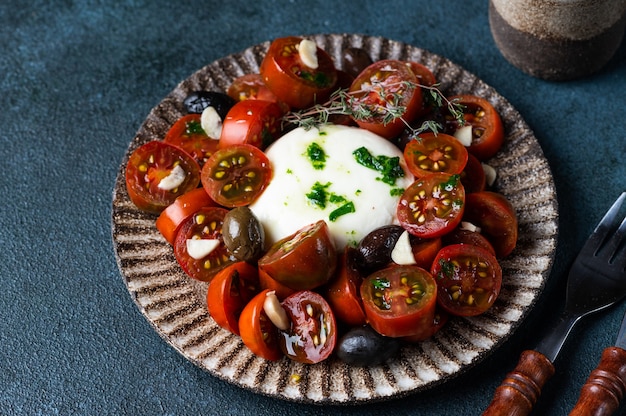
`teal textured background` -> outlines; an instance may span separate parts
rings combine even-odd
[[[478,415],[487,406],[495,388],[514,365],[522,349],[532,347],[540,334],[554,322],[563,305],[566,269],[603,212],[626,186],[626,43],[600,74],[568,83],[550,83],[523,74],[504,60],[490,37],[486,1],[428,1],[424,0],[340,2],[331,0],[289,1],[125,1],[121,2],[20,0],[18,4],[0,4],[0,193],[3,197],[0,225],[0,415],[184,415],[188,414],[261,415]],[[322,407],[290,403],[258,395],[226,383],[195,367],[159,338],[134,305],[117,270],[111,240],[111,194],[118,167],[131,139],[150,109],[186,77],[213,60],[278,36],[317,33],[363,33],[405,42],[446,57],[483,79],[516,107],[534,131],[553,170],[561,213],[559,243],[552,275],[539,304],[515,334],[485,362],[441,387],[400,399],[354,407]],[[575,402],[581,385],[598,361],[602,350],[613,342],[625,307],[621,304],[582,322],[567,344],[537,409],[537,415],[566,415]]]

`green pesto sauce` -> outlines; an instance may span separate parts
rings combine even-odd
[[[319,170],[324,169],[326,160],[326,154],[321,146],[318,143],[314,142],[308,146],[306,155],[311,162],[314,169]]]
[[[330,182],[323,184],[317,181],[312,187],[310,192],[306,194],[308,201],[313,205],[321,209],[325,209],[330,204],[336,207],[333,211],[330,212],[328,219],[332,222],[336,221],[340,217],[347,214],[356,212],[355,206],[353,202],[349,200],[344,196],[329,192],[328,189],[331,185]]]
[[[329,220],[332,222],[336,221],[339,217],[350,213],[354,213],[356,211],[355,208],[354,203],[350,201],[346,203],[338,208],[332,211],[329,215]]]
[[[377,179],[389,185],[395,185],[396,179],[404,177],[404,172],[400,164],[400,157],[390,157],[383,155],[376,156],[372,155],[368,149],[364,147],[356,149],[353,153],[356,161],[363,166],[376,171],[383,175]]]
[[[310,192],[305,195],[311,203],[316,206],[322,209],[325,209],[327,204],[328,198],[328,194],[327,190],[331,183],[329,182],[325,184],[321,184],[320,182],[316,182],[313,186]]]
[[[201,123],[196,120],[189,120],[185,125],[185,135],[189,136],[199,134],[206,134],[201,125]]]

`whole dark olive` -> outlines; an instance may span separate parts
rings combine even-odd
[[[222,228],[222,232],[224,243],[230,252],[238,259],[244,261],[253,261],[257,260],[262,256],[265,242],[265,234],[262,226],[251,210],[247,207],[236,207],[228,212],[225,216]]]
[[[357,247],[358,252],[357,261],[357,266],[362,273],[367,274],[386,266],[391,262],[391,254],[397,241],[404,231],[402,227],[398,225],[387,225],[378,228],[372,231],[363,238],[359,243]]]
[[[206,108],[210,106],[214,107],[221,119],[224,120],[228,112],[236,102],[233,98],[223,93],[212,91],[195,91],[188,95],[183,102],[185,110],[189,113],[201,114]]]
[[[342,64],[343,70],[354,77],[355,77],[367,67],[373,63],[372,59],[369,55],[364,49],[354,47],[343,49],[342,58]]]
[[[338,342],[337,355],[339,359],[348,364],[359,366],[371,366],[380,364],[393,356],[399,351],[401,343],[398,339],[382,336],[368,326],[364,326],[351,329],[342,336]]]

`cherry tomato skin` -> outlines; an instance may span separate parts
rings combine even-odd
[[[492,254],[492,255],[496,256],[496,252],[492,245],[487,238],[478,232],[464,229],[457,227],[456,229],[447,234],[442,238],[444,245],[461,244],[470,244],[478,246],[486,250]]]
[[[414,61],[408,61],[407,63],[412,71],[416,76],[420,85],[427,87],[431,87],[437,83],[436,79],[433,73],[429,68],[422,64]]]
[[[279,300],[283,300],[290,295],[296,292],[298,290],[292,289],[277,281],[270,276],[261,268],[258,269],[260,288],[274,291]]]
[[[212,280],[207,291],[207,307],[210,314],[217,324],[223,328],[237,335],[240,335],[239,326],[239,318],[244,307],[259,291],[259,285],[258,272],[256,267],[248,263],[239,261],[230,265],[218,272]]]
[[[501,194],[490,191],[484,191],[468,194],[466,198],[466,207],[464,215],[464,219],[479,227],[483,235],[490,241],[496,252],[497,258],[503,258],[507,256],[515,249],[518,236],[518,223],[515,211],[509,200]]]
[[[243,342],[255,355],[271,361],[277,361],[283,357],[279,343],[279,331],[272,323],[265,313],[263,306],[269,290],[262,290],[250,300],[242,310],[239,320],[240,335]]]
[[[410,240],[412,248],[413,256],[416,262],[415,265],[422,268],[429,270],[435,257],[442,246],[442,237],[423,239],[412,235]]]
[[[274,244],[258,262],[258,267],[279,283],[295,290],[305,290],[319,287],[327,283],[334,274],[337,264],[337,257],[334,243],[328,227],[325,221],[321,220],[315,223],[302,228],[292,235],[280,240]]]
[[[321,295],[315,292],[305,290],[297,292],[285,299],[281,304],[285,310],[291,322],[291,328],[286,332],[281,332],[280,341],[281,350],[289,358],[298,362],[310,364],[318,363],[326,359],[332,354],[337,342],[337,333],[335,317],[329,305]]]
[[[318,47],[317,52],[318,67],[314,69],[307,66],[300,57],[298,47],[303,38],[297,37],[286,37],[276,39],[271,43],[266,55],[260,65],[260,74],[264,83],[279,99],[293,109],[301,109],[309,107],[315,103],[321,103],[329,96],[337,81],[337,72],[331,57],[325,51]]]
[[[203,207],[194,214],[186,219],[181,225],[174,242],[174,254],[177,261],[185,273],[196,280],[205,281],[211,281],[215,274],[224,268],[236,261],[236,259],[225,247],[221,233],[224,216],[226,215],[227,210],[220,207]],[[209,253],[202,257],[197,259],[191,256],[187,249],[187,240],[198,239],[218,240],[219,243],[216,248]]]
[[[388,139],[398,136],[408,124],[415,118],[422,108],[422,97],[417,78],[405,62],[396,60],[382,60],[374,63],[363,70],[356,78],[349,89],[349,93],[354,99],[355,112],[359,112],[358,107],[365,107],[373,115],[365,118],[361,117],[353,117],[359,126]],[[389,118],[389,110],[398,109],[398,107],[405,107],[399,117]]]
[[[366,319],[360,296],[360,287],[362,278],[356,266],[356,249],[348,246],[340,256],[336,275],[327,286],[325,292],[325,297],[338,320],[350,326],[360,326],[366,324]]]
[[[424,327],[430,327],[433,322],[437,300],[437,285],[429,272],[419,267],[413,266],[392,266],[373,273],[364,279],[360,289],[365,312],[369,323],[378,333],[391,337],[401,337],[412,336],[422,332]]]
[[[213,138],[209,137],[202,128],[201,123],[201,114],[187,114],[178,119],[166,134],[163,140],[164,142],[172,144],[181,148],[191,155],[198,163],[201,167],[217,149],[219,142],[217,137]]]
[[[494,156],[504,143],[504,128],[500,117],[497,111],[490,102],[481,97],[470,95],[456,95],[448,98],[451,100],[463,106],[464,119],[467,124],[472,126],[472,143],[468,149],[469,152],[476,156],[479,160],[484,161]],[[457,122],[452,122],[453,125]]]
[[[249,144],[264,149],[281,135],[281,119],[283,112],[279,105],[275,102],[260,100],[245,100],[236,103],[228,113],[223,122],[222,131],[219,141],[219,148],[226,148],[233,145],[240,144]]]
[[[397,209],[397,216],[400,223],[410,234],[422,238],[437,238],[447,233],[456,227],[461,222],[465,204],[465,192],[458,175],[451,175],[444,173],[434,173],[417,180],[405,190],[399,201]]]
[[[434,173],[442,172],[452,174],[460,174],[465,167],[468,159],[468,153],[465,147],[455,138],[444,133],[425,133],[420,135],[416,139],[411,141],[405,146],[403,154],[408,168],[415,177],[420,178],[428,175]]]
[[[238,144],[216,151],[202,168],[201,181],[204,188],[211,198],[219,204],[226,207],[234,207],[247,205],[254,201],[263,191],[271,179],[272,174],[271,165],[266,155],[257,147],[247,144]]]
[[[468,156],[467,163],[461,175],[461,182],[465,189],[466,193],[478,192],[486,190],[486,177],[484,169],[480,161],[475,156],[468,152]]]
[[[177,233],[183,221],[203,207],[208,206],[215,206],[217,205],[208,195],[202,187],[198,187],[180,196],[170,205],[162,211],[156,221],[156,227],[169,244],[173,245]]]
[[[198,163],[188,154],[178,147],[159,141],[151,141],[134,150],[129,158],[125,175],[127,191],[132,202],[140,209],[147,212],[158,213],[174,202],[177,197],[198,186],[200,169]],[[174,174],[177,166],[181,167],[185,176],[183,182],[169,190],[169,186],[163,186],[163,180]]]
[[[421,327],[419,332],[414,335],[400,338],[404,341],[411,343],[416,343],[421,342],[430,338],[434,335],[445,326],[449,319],[449,313],[442,309],[441,307],[437,306],[435,309],[434,319],[431,325],[425,325]]]
[[[235,101],[254,100],[258,99],[267,101],[278,102],[277,98],[267,87],[263,81],[260,74],[253,73],[255,74],[246,74],[234,79],[227,91],[227,95],[234,99]]]
[[[435,258],[431,271],[437,282],[438,288],[438,304],[445,310],[451,314],[459,316],[475,316],[483,313],[492,306],[499,294],[502,281],[502,270],[496,258],[485,249],[471,244],[456,244],[443,247]]]

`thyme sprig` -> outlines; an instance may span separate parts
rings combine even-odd
[[[463,117],[463,107],[456,99],[450,100],[440,91],[439,84],[429,86],[403,81],[385,86],[380,82],[374,82],[368,85],[366,89],[351,92],[347,89],[339,89],[333,92],[327,101],[304,110],[290,112],[283,117],[283,122],[294,124],[307,130],[329,122],[332,116],[349,116],[357,120],[379,119],[386,125],[400,119],[406,126],[410,136],[414,138],[423,132],[430,131],[437,133],[443,129],[442,124],[434,120],[425,120],[419,127],[415,127],[402,117],[407,108],[400,104],[402,97],[400,91],[405,92],[415,88],[420,88],[427,93],[424,98],[429,105],[438,108],[446,107],[448,111],[460,126],[464,125],[465,121]],[[359,99],[362,94],[371,92],[375,92],[380,96],[385,98],[385,104],[378,104],[366,103]]]

